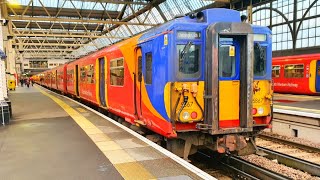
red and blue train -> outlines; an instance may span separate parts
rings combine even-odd
[[[241,154],[254,153],[253,137],[260,131],[270,126],[272,114],[271,61],[272,57],[271,38],[271,32],[267,27],[253,26],[241,21],[239,12],[227,9],[209,9],[198,13],[175,19],[160,26],[118,43],[109,46],[77,60],[44,72],[33,77],[41,85],[87,102],[117,116],[118,120],[128,123],[133,127],[147,129],[156,134],[164,141],[169,149],[185,158],[192,152],[194,147],[207,147],[221,153],[230,152]]]
[[[320,95],[320,54],[308,54],[304,55],[289,56],[273,58],[272,66],[273,70],[272,71],[272,75],[274,82],[274,91],[280,93],[302,94],[311,95]]]

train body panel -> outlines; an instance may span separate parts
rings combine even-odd
[[[281,57],[273,58],[273,71],[274,91],[280,93],[305,94],[309,95],[313,95],[320,94],[319,82],[320,70],[320,54],[312,54],[308,55],[304,55]]]

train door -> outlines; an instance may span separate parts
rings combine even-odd
[[[320,60],[317,61],[316,70],[316,91],[319,92],[320,92]]]
[[[79,68],[77,64],[75,67],[75,92],[78,97],[79,95]]]
[[[218,62],[219,84],[219,124],[221,128],[233,127],[237,127],[240,125],[239,120],[239,113],[240,95],[239,97],[240,89],[240,67],[239,69],[240,63],[240,46],[238,42],[234,37],[219,37],[219,58]]]
[[[136,114],[139,119],[142,117],[142,101],[141,97],[142,97],[141,93],[142,81],[142,56],[141,49],[139,48],[136,49],[136,53],[135,76],[135,86],[134,91],[135,97],[134,95],[135,106],[135,110]]]
[[[105,62],[104,57],[100,58],[99,59],[99,91],[100,105],[105,107],[106,106],[105,93]]]

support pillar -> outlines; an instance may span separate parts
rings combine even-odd
[[[1,59],[0,62],[0,101],[2,101],[8,98],[7,90],[6,73],[5,63],[5,59]],[[4,42],[3,44],[4,39],[3,32],[3,22],[0,22],[0,50],[3,52],[5,52],[4,47]],[[2,19],[1,17],[0,15],[0,19]],[[1,8],[0,10],[1,12]]]

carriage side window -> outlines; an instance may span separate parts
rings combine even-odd
[[[74,70],[68,70],[67,73],[67,81],[69,82],[73,82]]]
[[[87,73],[87,83],[92,84],[94,84],[95,83],[94,78],[94,66],[95,65],[91,64],[87,66],[86,65]]]
[[[264,76],[266,72],[266,55],[267,51],[266,50],[266,46],[260,46],[260,44],[259,43],[255,43],[254,48],[254,76]]]
[[[232,46],[228,45],[221,45],[219,48],[219,77],[231,77],[235,76],[236,62],[235,58],[237,58],[234,55],[232,56],[231,57],[229,52]],[[234,52],[235,55],[236,52]],[[235,51],[235,49],[233,50]]]
[[[280,66],[272,66],[272,77],[275,78],[280,77]]]
[[[58,81],[61,83],[63,83],[63,72],[58,72]]]
[[[284,74],[285,78],[303,78],[304,76],[304,66],[303,64],[299,64],[297,65],[285,65],[285,70]]]
[[[148,53],[146,53],[146,81],[145,79],[146,84],[152,84],[152,53],[150,52]]]
[[[192,44],[191,40],[188,44],[181,44],[177,45],[178,60],[179,64],[178,68],[179,68],[178,74],[182,76],[182,77],[195,78],[199,76],[200,74],[199,70],[200,64],[199,66],[200,58],[200,45],[198,45]]]
[[[80,67],[80,82],[85,82],[86,76],[86,71],[85,67]]]
[[[123,86],[124,84],[124,58],[119,58],[110,61],[110,84],[116,86]]]

